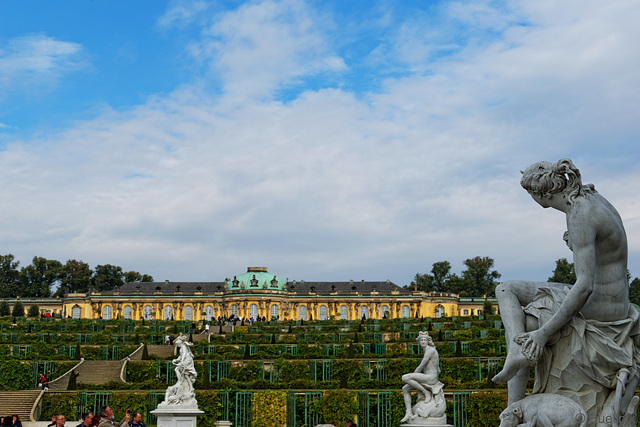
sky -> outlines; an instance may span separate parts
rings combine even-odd
[[[618,209],[628,233],[630,275],[640,276],[639,160],[640,112],[640,25],[640,2],[625,0],[403,1],[345,0],[185,1],[30,0],[0,2],[0,255],[13,254],[23,267],[36,256],[59,260],[77,259],[95,265],[109,264],[151,275],[158,281],[220,281],[246,271],[249,266],[264,266],[283,279],[312,281],[389,280],[404,287],[419,273],[428,273],[433,263],[447,259],[457,275],[464,269],[464,260],[478,256],[493,257],[501,281],[515,279],[546,281],[559,258],[573,256],[561,238],[566,228],[564,213],[539,207],[520,186],[520,171],[536,161],[572,158],[586,183],[590,183]]]

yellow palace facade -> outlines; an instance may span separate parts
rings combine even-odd
[[[402,288],[390,281],[376,282],[325,282],[285,281],[267,271],[266,267],[249,267],[247,272],[221,282],[140,282],[128,283],[113,292],[92,292],[85,294],[68,294],[57,303],[64,317],[91,319],[176,320],[199,321],[234,316],[250,319],[262,318],[284,320],[319,320],[336,319],[346,320],[420,317],[469,316],[482,314],[485,298],[460,298],[457,294],[443,293],[426,293]],[[28,310],[29,304],[28,300],[21,300]]]

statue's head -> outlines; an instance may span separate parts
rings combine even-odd
[[[428,332],[424,331],[420,331],[417,338],[416,339],[419,344],[423,347],[427,345],[431,346],[435,346],[432,339],[428,333]]]
[[[577,197],[593,191],[594,189],[593,185],[583,186],[580,173],[570,159],[561,159],[556,164],[545,161],[541,161],[530,166],[522,173],[521,186],[531,194],[541,197],[550,197],[555,194],[560,193],[564,193],[568,204],[572,205]]]
[[[178,337],[175,339],[174,344],[178,346],[182,345],[180,344],[185,344],[189,345],[190,344],[188,341],[188,337],[182,333],[180,333]]]

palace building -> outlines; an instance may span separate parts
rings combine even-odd
[[[362,281],[324,282],[286,281],[271,273],[264,267],[249,267],[247,272],[221,282],[141,282],[127,283],[115,291],[107,292],[70,293],[55,303],[65,317],[89,319],[182,320],[200,321],[233,315],[245,318],[260,318],[285,320],[320,320],[335,319],[348,320],[393,318],[470,316],[482,314],[485,298],[462,298],[452,293],[427,293],[403,288],[389,281],[373,282]],[[27,310],[30,304],[28,300],[22,300]],[[489,299],[496,309],[495,299]]]

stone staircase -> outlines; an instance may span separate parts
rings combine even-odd
[[[0,391],[0,414],[9,415],[17,414],[23,422],[30,421],[30,415],[34,404],[42,391],[40,390],[25,390],[23,391]]]
[[[172,358],[175,356],[175,346],[171,345],[148,345],[147,348],[149,354],[152,354],[165,359]]]
[[[68,385],[69,377],[75,369],[79,374],[77,381],[78,383],[91,384],[104,384],[113,381],[122,382],[120,375],[124,365],[127,361],[126,359],[117,361],[89,360],[83,361],[72,370],[64,374],[64,375],[49,383],[49,390],[66,390]]]

